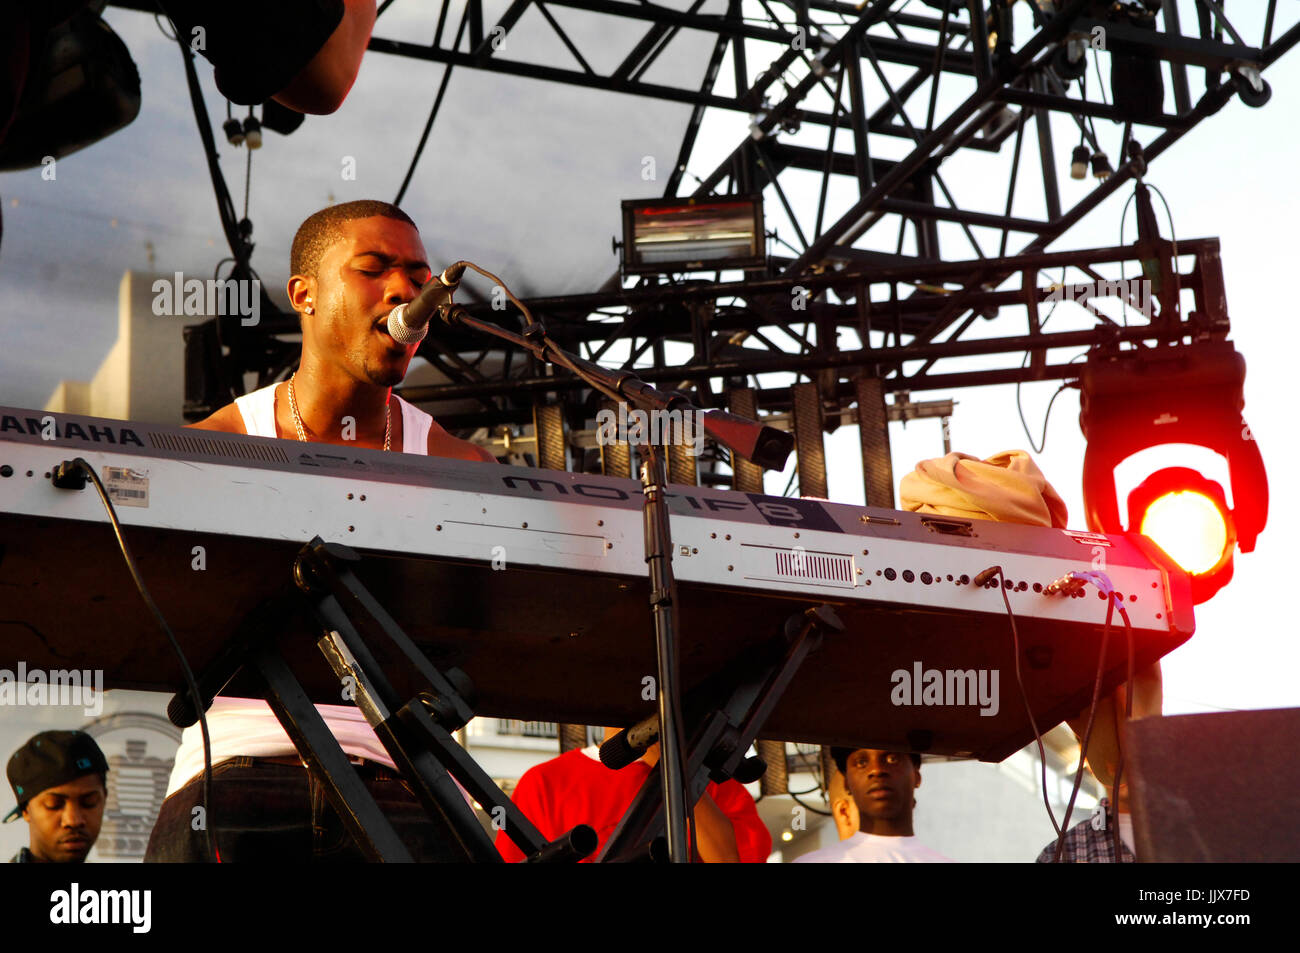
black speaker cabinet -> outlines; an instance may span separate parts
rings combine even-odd
[[[1126,760],[1138,860],[1147,862],[1300,862],[1300,708],[1144,718],[1131,724],[1127,733],[1130,748]]]

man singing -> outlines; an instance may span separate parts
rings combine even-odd
[[[302,321],[302,354],[298,370],[288,380],[245,395],[196,424],[195,428],[495,463],[491,453],[449,434],[430,417],[390,392],[403,378],[418,345],[400,345],[386,332],[386,317],[396,305],[412,301],[432,275],[415,223],[399,208],[379,201],[357,201],[322,209],[303,222],[292,243],[288,297]],[[207,713],[214,769],[213,814],[221,860],[350,860],[362,858],[265,700],[218,697]],[[319,704],[318,711],[417,860],[437,857],[438,848],[422,809],[400,781],[393,762],[357,707]],[[184,732],[164,803],[145,858],[152,861],[208,860],[205,832],[193,829],[194,808],[202,803],[203,745],[197,724]]]

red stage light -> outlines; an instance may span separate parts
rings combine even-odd
[[[1082,477],[1085,512],[1090,530],[1109,533],[1142,532],[1190,574],[1194,602],[1205,602],[1232,578],[1234,548],[1250,554],[1268,518],[1268,482],[1259,448],[1245,420],[1243,392],[1245,362],[1228,341],[1202,341],[1195,344],[1125,350],[1101,348],[1090,355],[1081,375],[1081,428],[1088,441]],[[1122,523],[1114,477],[1115,468],[1125,459],[1147,448],[1171,444],[1203,446],[1225,459],[1230,476],[1234,507],[1229,511],[1222,487],[1193,470],[1173,467],[1154,474],[1130,494],[1127,526]]]
[[[1128,500],[1129,526],[1150,539],[1191,576],[1193,600],[1198,604],[1207,600],[1232,578],[1232,553],[1237,543],[1236,529],[1221,486],[1193,470],[1176,467],[1159,470],[1131,492]]]

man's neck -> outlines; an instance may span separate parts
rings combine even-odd
[[[304,427],[317,438],[337,441],[342,433],[345,416],[355,420],[355,439],[368,442],[383,442],[386,426],[385,411],[392,389],[358,381],[335,368],[320,363],[304,352],[301,365],[293,377],[295,402]]]
[[[912,821],[910,817],[890,819],[874,819],[863,816],[860,821],[859,832],[876,836],[897,837],[907,837],[914,836]]]

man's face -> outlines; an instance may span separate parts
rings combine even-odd
[[[319,358],[344,370],[356,380],[388,388],[401,382],[418,345],[400,345],[386,331],[386,317],[395,306],[413,299],[432,274],[417,229],[399,220],[378,216],[346,222],[341,226],[341,237],[322,254],[312,296],[315,314],[304,319],[304,342]]]
[[[845,781],[862,817],[881,820],[892,820],[910,817],[913,809],[913,793],[920,783],[920,774],[915,768],[908,754],[874,749],[857,749],[847,759]]]
[[[82,862],[96,840],[102,824],[106,793],[99,776],[92,774],[41,792],[29,801],[23,815],[30,828],[30,849],[41,861],[59,863]]]

